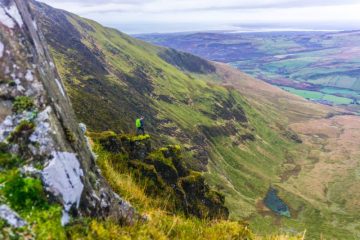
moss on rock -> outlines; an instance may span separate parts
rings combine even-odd
[[[18,167],[22,162],[22,160],[18,157],[12,154],[3,152],[0,152],[0,170],[3,169],[11,169],[15,167]]]
[[[23,161],[19,157],[14,155],[14,154],[9,153],[9,149],[10,147],[8,144],[4,143],[0,143],[0,171],[3,170],[7,170],[12,169],[19,166]]]
[[[19,210],[21,211],[26,210],[30,210],[35,207],[42,208],[47,207],[47,200],[41,181],[38,179],[27,177],[22,177],[18,171],[11,171],[6,177],[5,179],[2,179],[4,186],[1,190],[1,193],[5,196],[11,207],[15,210]]]
[[[68,128],[64,128],[65,136],[67,140],[71,143],[74,143],[76,140],[75,134],[69,129]]]
[[[28,147],[30,135],[31,136],[35,130],[36,125],[32,122],[27,120],[22,120],[18,125],[9,135],[7,139],[7,140],[10,145],[18,147],[18,153],[21,158],[27,159],[32,154],[29,148]]]
[[[14,102],[13,103],[13,111],[16,113],[20,113],[24,111],[28,111],[32,110],[35,106],[33,100],[30,98],[26,96],[20,96],[16,97]]]
[[[15,129],[13,132],[11,132],[8,138],[8,141],[11,142],[15,142],[15,143],[22,139],[26,139],[33,133],[35,129],[35,125],[34,123],[27,120],[24,120],[19,123],[19,124]]]

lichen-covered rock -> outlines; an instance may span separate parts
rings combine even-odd
[[[27,224],[23,219],[19,217],[17,213],[12,210],[11,208],[6,205],[2,204],[4,205],[0,205],[0,218],[4,220],[10,225],[13,227],[17,228],[25,226]]]
[[[114,194],[100,174],[95,164],[94,156],[88,146],[88,142],[75,119],[69,98],[59,77],[41,31],[37,26],[35,19],[26,0],[0,0],[0,141],[3,147],[1,151],[4,156],[20,156],[26,166],[18,166],[24,174],[35,174],[41,178],[47,192],[58,202],[64,205],[63,223],[67,223],[71,214],[83,216],[110,217],[126,224],[136,221],[139,217],[130,205]],[[35,165],[42,170],[34,170]]]
[[[83,172],[80,166],[78,159],[74,153],[62,152],[52,152],[53,158],[48,165],[43,171],[43,180],[46,186],[48,191],[50,192],[55,196],[61,196],[60,201],[63,201],[64,209],[65,213],[61,223],[67,224],[69,220],[67,214],[72,207],[78,208],[80,203],[82,193],[84,186],[81,180],[83,176]]]

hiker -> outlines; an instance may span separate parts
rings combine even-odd
[[[144,118],[142,115],[140,118],[136,119],[136,133],[138,136],[141,130],[143,136],[144,134],[145,136],[144,125]]]

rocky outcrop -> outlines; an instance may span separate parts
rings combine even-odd
[[[214,73],[216,70],[214,66],[209,62],[208,61],[201,58],[184,52],[180,52],[173,49],[166,49],[158,54],[165,61],[170,64],[175,66],[181,70],[202,74]]]
[[[141,185],[145,186],[145,191],[150,195],[167,199],[169,210],[174,212],[181,211],[186,215],[196,216],[203,219],[207,218],[212,219],[227,219],[229,214],[228,210],[224,205],[225,201],[225,197],[219,193],[211,189],[200,172],[190,170],[185,164],[180,146],[175,145],[171,145],[157,149],[152,149],[149,135],[139,136],[118,135],[112,132],[106,132],[102,133],[89,133],[89,136],[106,151],[114,154],[110,157],[112,164],[123,171],[128,171]]]
[[[138,216],[130,205],[113,192],[101,176],[85,138],[77,123],[69,98],[59,77],[43,36],[33,16],[26,0],[0,0],[0,131],[1,153],[15,155],[24,160],[17,166],[27,170],[22,173],[36,175],[41,179],[46,191],[58,202],[64,206],[62,223],[68,223],[69,215],[78,216],[112,217],[122,223],[131,223],[137,220]],[[35,170],[34,165],[39,166],[41,170]]]

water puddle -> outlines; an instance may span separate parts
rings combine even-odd
[[[264,199],[264,204],[271,210],[275,213],[282,216],[291,217],[290,211],[289,208],[283,200],[279,198],[277,189],[271,188],[270,188],[265,198]]]

